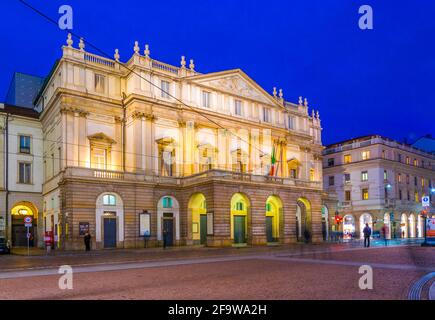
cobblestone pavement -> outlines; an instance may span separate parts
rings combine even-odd
[[[416,281],[435,269],[435,249],[409,245],[383,247],[377,246],[367,249],[347,244],[324,245],[298,245],[277,247],[212,249],[206,248],[189,248],[168,250],[164,252],[160,249],[105,251],[87,253],[63,253],[48,257],[42,256],[36,257],[0,256],[0,299],[270,299],[407,299],[409,289]],[[374,273],[374,290],[362,290],[357,286],[361,275],[357,272],[362,264],[372,265]],[[59,279],[58,266],[68,264],[73,266],[73,290],[60,290],[58,284]],[[429,288],[424,290],[422,299],[428,299]]]

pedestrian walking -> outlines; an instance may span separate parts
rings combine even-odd
[[[386,246],[388,245],[387,238],[387,231],[385,226],[383,226],[382,231],[383,236],[385,245]]]
[[[370,238],[372,231],[368,224],[369,223],[366,223],[366,227],[363,229],[364,239],[364,247],[370,247]]]
[[[91,236],[89,232],[90,231],[87,231],[84,237],[85,250],[88,251],[90,251],[91,247]]]
[[[305,243],[309,243],[310,238],[310,234],[308,230],[306,229],[305,228],[304,233]]]

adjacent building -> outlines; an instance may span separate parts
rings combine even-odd
[[[43,167],[43,134],[38,112],[32,109],[5,104],[0,104],[0,237],[4,237],[10,240],[13,246],[27,246],[27,231],[32,234],[30,245],[42,245],[43,233],[42,215],[43,211],[42,201]],[[24,219],[27,215],[33,218],[32,225],[28,230],[24,225]]]
[[[434,188],[435,184],[435,155],[379,135],[370,135],[344,141],[327,146],[323,152],[323,160],[324,188],[326,192],[336,193],[339,203],[338,213],[343,219],[340,229],[348,239],[352,235],[360,238],[364,227],[367,222],[376,233],[381,231],[384,225],[388,238],[414,238],[423,236],[422,197],[426,195],[431,197],[431,204],[435,204]]]
[[[42,200],[25,195],[41,233],[51,231],[59,248],[82,249],[84,232],[91,231],[94,248],[120,248],[143,247],[145,238],[149,246],[161,245],[164,238],[167,245],[182,245],[201,244],[211,246],[221,246],[296,242],[306,236],[313,242],[322,242],[328,234],[328,209],[321,202],[329,199],[322,189],[322,161],[321,124],[319,113],[309,110],[307,100],[302,98],[296,103],[286,102],[280,89],[269,94],[240,69],[203,74],[197,72],[193,61],[181,57],[180,66],[174,66],[152,59],[148,45],[142,53],[136,41],[131,58],[123,65],[117,49],[113,60],[87,52],[82,40],[77,49],[73,47],[73,40],[68,37],[61,59],[55,64],[34,102],[40,119],[33,126],[43,131],[40,139],[37,131],[16,130],[15,148],[21,135],[31,135],[30,153],[18,156],[32,160],[32,185],[36,194],[40,191],[37,186],[42,186]],[[12,207],[22,200],[10,200]],[[12,209],[6,208],[6,216]]]

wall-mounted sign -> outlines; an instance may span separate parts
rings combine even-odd
[[[422,206],[425,207],[430,207],[430,200],[429,196],[425,196],[423,197],[422,198]]]
[[[139,214],[140,220],[139,218],[140,226],[139,235],[143,237],[147,237],[151,236],[151,224],[150,217],[151,219],[150,213],[146,212],[143,212]]]
[[[79,234],[80,236],[84,236],[88,231],[89,233],[89,222],[79,222]]]
[[[207,212],[207,235],[212,235],[214,234],[214,230],[213,225],[214,225],[213,216],[213,212]]]

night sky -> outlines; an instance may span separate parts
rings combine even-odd
[[[368,134],[381,134],[401,141],[405,138],[413,139],[428,133],[435,134],[435,0],[401,1],[396,0],[360,1],[346,0],[262,1],[247,0],[191,1],[170,0],[158,1],[135,0],[120,1],[26,0],[57,21],[59,17],[58,8],[65,3],[71,5],[74,11],[74,31],[113,56],[114,48],[119,48],[122,62],[132,56],[134,41],[138,39],[142,53],[145,42],[150,45],[151,57],[178,66],[182,54],[188,59],[194,58],[197,71],[204,73],[236,68],[240,68],[270,93],[274,86],[283,89],[285,100],[297,102],[299,96],[307,97],[311,106],[321,112],[324,144]],[[4,100],[13,72],[17,71],[46,77],[57,58],[61,56],[61,46],[65,43],[66,33],[27,8],[17,0],[0,1],[0,101]],[[374,13],[374,30],[359,30],[359,7],[365,4],[371,5]],[[75,38],[75,48],[79,44]]]

